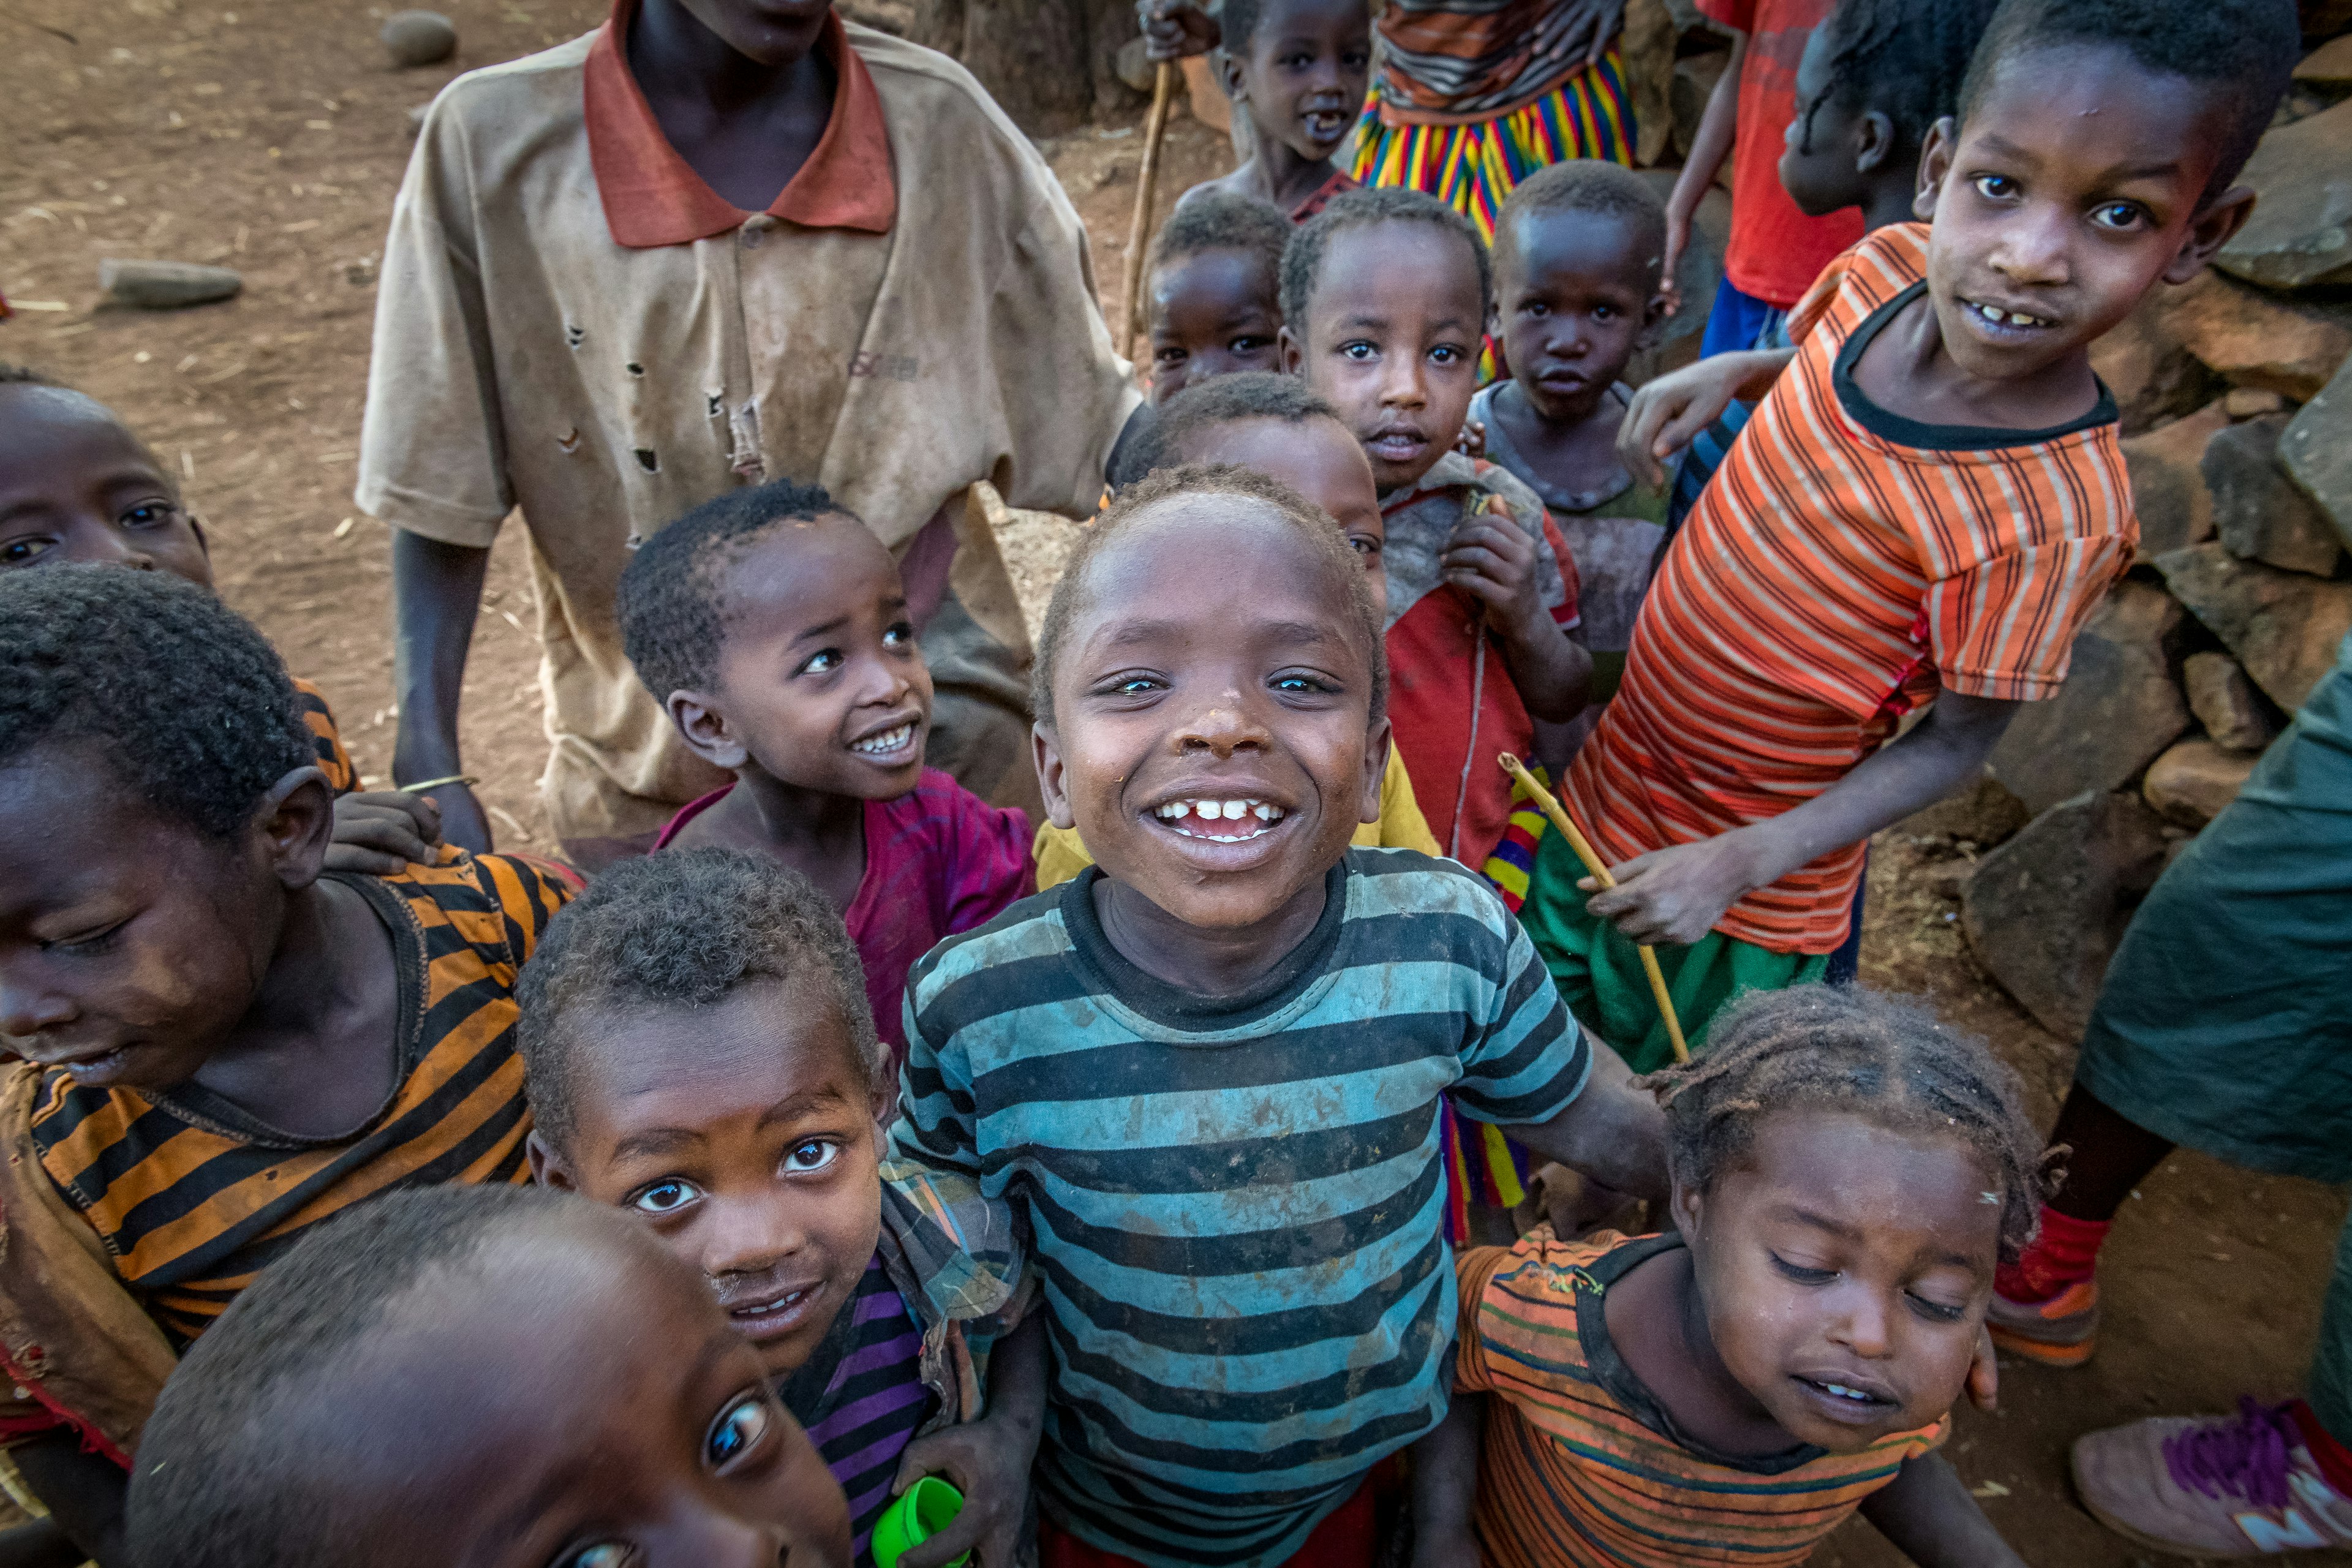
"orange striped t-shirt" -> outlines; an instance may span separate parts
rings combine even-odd
[[[1456,1261],[1461,1309],[1456,1390],[1490,1395],[1480,1458],[1475,1522],[1483,1563],[1496,1568],[1681,1568],[1698,1563],[1741,1563],[1765,1568],[1801,1563],[1871,1494],[1895,1480],[1904,1462],[1934,1450],[1946,1436],[1950,1421],[1889,1436],[1851,1455],[1802,1446],[1761,1459],[1705,1455],[1667,1435],[1672,1424],[1613,1348],[1603,1314],[1604,1291],[1639,1263],[1684,1243],[1675,1235],[1629,1238],[1611,1231],[1567,1244],[1540,1226],[1513,1247],[1466,1248]]]
[[[2138,537],[2113,400],[2105,390],[2084,419],[2053,430],[2020,431],[1918,425],[1870,404],[1851,374],[1869,339],[1926,287],[1927,225],[1881,227],[1832,263],[1790,321],[1798,353],[1731,448],[1673,543],[1638,616],[1622,687],[1565,776],[1570,805],[1610,864],[1778,816],[1824,792],[1891,737],[1901,715],[1945,689],[2003,700],[2048,699],[2061,687],[2077,629],[2128,565]],[[1858,843],[1833,851],[1733,903],[1715,930],[1776,952],[1829,952],[1843,942],[1864,848]]]
[[[520,1183],[528,1179],[523,1143],[530,1128],[521,1061],[513,1045],[515,977],[570,888],[521,858],[486,854],[382,878],[328,873],[366,899],[391,935],[402,988],[397,1040],[401,1078],[385,1107],[349,1136],[299,1138],[259,1123],[229,1102],[191,1084],[152,1097],[135,1090],[80,1089],[64,1068],[45,1073],[32,1118],[31,1135],[49,1178],[97,1232],[122,1281],[179,1348],[193,1341],[267,1265],[319,1222],[381,1192],[436,1184]]]

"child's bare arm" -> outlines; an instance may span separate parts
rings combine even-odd
[[[1655,379],[1637,390],[1620,425],[1617,439],[1618,460],[1638,479],[1656,489],[1665,483],[1664,463],[1720,416],[1734,399],[1760,400],[1794,355],[1794,350],[1754,350],[1715,355]]]
[[[1931,1453],[1906,1461],[1895,1480],[1863,1501],[1860,1511],[1894,1544],[1921,1568],[2025,1568],[2024,1560],[1999,1535],[1949,1464],[1940,1454]]]
[[[1680,257],[1687,246],[1691,225],[1698,205],[1731,149],[1736,136],[1738,88],[1748,41],[1746,32],[1733,31],[1730,57],[1712,92],[1694,137],[1690,153],[1668,200],[1666,238],[1663,260],[1663,289],[1676,310],[1683,305],[1675,279]]]
[[[1612,868],[1620,886],[1603,892],[1590,877],[1580,881],[1590,911],[1637,942],[1694,943],[1701,940],[1739,896],[1771,883],[1832,850],[1856,843],[1947,795],[1976,777],[2020,703],[1946,691],[1916,727],[1867,759],[1821,795],[1788,812],[1712,837],[1644,854]]]
[[[1473,1528],[1479,1454],[1483,1430],[1485,1395],[1456,1392],[1445,1419],[1412,1449],[1412,1568],[1477,1568],[1480,1559]]]
[[[1592,668],[1591,653],[1570,638],[1542,602],[1537,570],[1538,557],[1534,540],[1497,500],[1496,510],[1465,517],[1450,537],[1441,560],[1444,579],[1476,598],[1486,609],[1488,627],[1497,636],[1507,672],[1529,714],[1539,720],[1559,722],[1574,718],[1589,702]]]
[[[488,568],[489,550],[445,543],[403,530],[394,530],[393,550],[395,631],[395,690],[400,713],[394,760],[394,779],[427,780],[460,773],[457,719],[462,678]],[[483,853],[493,847],[486,816],[465,784],[436,788],[444,840]]]
[[[1653,1199],[1664,1199],[1668,1189],[1664,1113],[1652,1095],[1633,1086],[1633,1072],[1611,1047],[1588,1032],[1593,1064],[1582,1091],[1570,1105],[1548,1122],[1511,1126],[1509,1134],[1527,1148],[1622,1194]]]
[[[124,1510],[128,1484],[126,1473],[104,1457],[83,1450],[79,1436],[64,1431],[35,1437],[10,1452],[28,1489],[49,1509],[52,1521],[100,1568],[128,1568],[131,1563],[124,1537]]]
[[[897,1495],[925,1475],[945,1474],[964,1496],[965,1506],[950,1528],[906,1552],[901,1561],[905,1568],[935,1568],[976,1547],[978,1568],[1014,1568],[1027,1501],[1030,1472],[1041,1432],[1048,1388],[1043,1302],[989,1357],[987,1414],[977,1422],[949,1427],[912,1441],[904,1452],[892,1489]]]

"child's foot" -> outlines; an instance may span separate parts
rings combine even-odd
[[[2072,1467],[2076,1491],[2086,1509],[2107,1529],[2144,1547],[2199,1558],[2235,1558],[2352,1544],[2352,1500],[2323,1478],[2291,1403],[2268,1408],[2246,1397],[2237,1417],[2154,1417],[2084,1436],[2072,1447]]]
[[[2084,1364],[2095,1352],[2099,1313],[2096,1280],[2085,1279],[2064,1285],[2053,1294],[2038,1300],[2013,1300],[1998,1286],[1987,1313],[1987,1325],[1997,1348],[2041,1364],[2072,1368]]]

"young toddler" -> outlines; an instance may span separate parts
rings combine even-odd
[[[1221,68],[1227,95],[1250,126],[1250,155],[1233,174],[1195,186],[1181,199],[1178,211],[1210,193],[1223,192],[1269,202],[1298,224],[1316,216],[1333,197],[1359,184],[1333,162],[1365,101],[1371,56],[1371,23],[1366,0],[1225,0],[1218,15],[1222,37]]]
[[[1234,372],[1274,371],[1278,361],[1280,260],[1293,226],[1279,210],[1253,196],[1205,189],[1180,205],[1155,239],[1146,287],[1152,401],[1155,408],[1202,380]],[[1142,438],[1141,434],[1121,447],[1121,460]]]
[[[887,1052],[876,1036],[858,962],[837,911],[810,882],[765,857],[715,848],[668,852],[610,868],[555,919],[520,981],[518,1034],[535,1121],[529,1152],[538,1181],[640,1215],[670,1250],[695,1265],[847,1495],[861,1563],[877,1518],[913,1477],[944,1471],[969,1501],[935,1555],[943,1563],[977,1542],[986,1562],[1012,1562],[1045,1394],[1036,1330],[986,1355],[1006,1320],[1017,1320],[1021,1269],[1006,1215],[972,1197],[944,1230],[929,1216],[945,1204],[934,1184],[918,1204],[880,1179],[877,1123],[894,1102]],[[999,1250],[976,1258],[941,1239],[949,1233]],[[979,1367],[991,1371],[983,1421]]]
[[[1510,782],[1494,763],[1501,751],[1541,757],[1535,723],[1573,720],[1588,699],[1592,661],[1567,634],[1576,624],[1575,565],[1536,495],[1507,470],[1453,450],[1475,388],[1477,350],[1492,292],[1489,255],[1469,223],[1438,199],[1400,187],[1348,192],[1297,233],[1284,257],[1284,363],[1341,412],[1370,459],[1386,521],[1386,650],[1394,676],[1395,735],[1425,815],[1450,858],[1481,866],[1503,838],[1510,814]]]
[[[1675,1231],[1633,1238],[1605,1231],[1571,1243],[1541,1225],[1514,1247],[1471,1249],[1459,1258],[1461,1325],[1454,1402],[1444,1426],[1416,1451],[1416,1564],[1528,1568],[1622,1568],[1682,1563],[1798,1563],[1857,1509],[1914,1562],[1935,1568],[2021,1568],[1938,1449],[1961,1392],[1988,1375],[1978,1352],[1995,1267],[2029,1239],[2044,1184],[2041,1142],[2021,1111],[2020,1086],[1980,1044],[1916,1007],[1849,987],[1808,986],[1749,997],[1722,1017],[1706,1059],[1649,1080],[1667,1108]]]
[[[326,870],[333,802],[292,684],[262,636],[205,591],[165,572],[66,565],[0,574],[0,1034],[19,1059],[0,1068],[0,1206],[9,1227],[0,1259],[0,1363],[19,1393],[0,1404],[0,1440],[66,1535],[101,1561],[118,1562],[124,1466],[173,1362],[251,1280],[320,1221],[397,1187],[522,1180],[529,1117],[511,1037],[514,976],[569,889],[526,861],[485,854],[381,877]]]
[[[1266,373],[1224,375],[1194,386],[1165,405],[1148,435],[1134,444],[1127,483],[1160,469],[1204,463],[1232,464],[1258,472],[1287,486],[1334,520],[1362,563],[1375,604],[1385,601],[1384,527],[1368,460],[1338,413],[1296,377]],[[1416,803],[1402,758],[1391,745],[1382,776],[1379,820],[1359,826],[1351,842],[1360,847],[1412,848],[1433,856],[1441,852]],[[1076,830],[1048,821],[1040,825],[1034,847],[1039,889],[1058,886],[1094,862]]]
[[[980,925],[1031,889],[1026,816],[1016,808],[992,808],[924,762],[933,695],[897,564],[869,530],[815,487],[779,479],[699,505],[646,542],[622,574],[617,609],[625,653],[694,755],[735,773],[739,782],[689,803],[661,833],[655,849],[728,847],[763,854],[805,875],[843,913],[861,960],[875,1025],[895,1051],[902,1049],[901,1000],[908,968],[940,938]]]
[[[1577,639],[1593,656],[1592,708],[1580,720],[1586,729],[1619,683],[1636,615],[1665,542],[1665,496],[1658,487],[1636,481],[1615,457],[1616,434],[1633,395],[1620,378],[1665,311],[1661,272],[1664,216],[1663,205],[1643,179],[1620,164],[1581,160],[1548,166],[1515,187],[1497,223],[1495,258],[1497,315],[1512,378],[1488,386],[1473,398],[1469,417],[1486,429],[1486,457],[1519,478],[1539,497],[1576,564],[1580,624]]]
[[[30,369],[0,363],[0,571],[78,563],[102,563],[166,572],[210,591],[215,588],[208,538],[168,471],[111,409]],[[331,869],[395,873],[410,863],[439,858],[440,816],[432,796],[394,790],[362,792],[324,696],[314,684],[296,679],[304,721],[313,736],[315,760],[335,795],[335,837],[326,863]]]
[[[1829,269],[1791,321],[1798,350],[1673,543],[1638,622],[1624,683],[1565,779],[1567,803],[1620,881],[1599,893],[1567,853],[1547,843],[1523,916],[1570,1005],[1646,1068],[1668,1059],[1634,943],[1657,943],[1685,1030],[1697,1041],[1711,1013],[1737,993],[1815,978],[1846,936],[1866,838],[1974,778],[2019,704],[2056,693],[2078,628],[2131,561],[2137,535],[2113,400],[2092,372],[2087,349],[2160,280],[2187,281],[2238,230],[2254,198],[2230,183],[2267,122],[2296,47],[2292,7],[2280,0],[2156,8],[2118,0],[2011,0],[1970,65],[1959,118],[1928,133],[1915,222],[1877,230]],[[1895,737],[1903,714],[1932,702],[1923,719]]]
[[[637,1226],[576,1197],[477,1188],[392,1194],[306,1237],[227,1312],[165,1386],[139,1451],[130,1503],[130,1545],[141,1568],[392,1568],[430,1563],[520,1568],[849,1568],[851,1534],[843,1498],[805,1435],[771,1391],[757,1357],[701,1280]]]
[[[1055,823],[1079,830],[1097,865],[927,955],[909,984],[909,1053],[892,1153],[1009,1201],[1032,1229],[1049,1321],[1053,1394],[1036,1467],[1047,1564],[1368,1564],[1373,1549],[1368,1471],[1441,1418],[1451,1310],[1439,1108],[1515,1127],[1528,1145],[1625,1188],[1660,1190],[1660,1120],[1609,1050],[1588,1040],[1560,1006],[1511,916],[1475,874],[1408,850],[1350,848],[1356,826],[1375,819],[1388,731],[1379,617],[1357,556],[1326,517],[1263,475],[1228,467],[1167,469],[1129,489],[1086,533],[1055,590],[1038,645],[1040,784]]]

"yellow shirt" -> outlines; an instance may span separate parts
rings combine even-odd
[[[1381,785],[1379,820],[1359,827],[1350,842],[1359,847],[1408,847],[1436,858],[1444,854],[1423,816],[1398,752],[1391,746]],[[1093,862],[1076,828],[1059,828],[1048,821],[1040,826],[1034,844],[1037,887],[1041,891],[1073,878]]]

